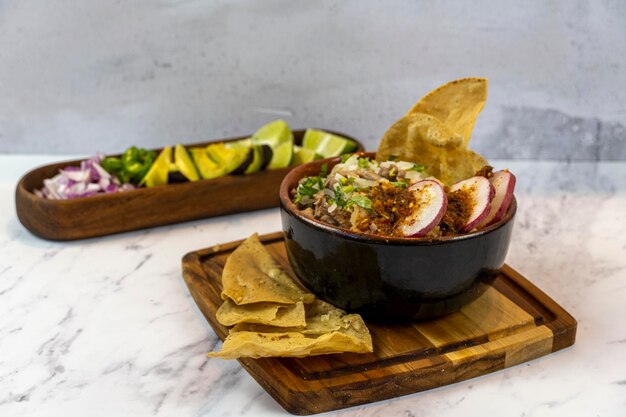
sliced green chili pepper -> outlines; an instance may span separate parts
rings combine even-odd
[[[147,150],[143,148],[139,149],[133,145],[125,151],[120,158],[114,157],[108,157],[102,160],[101,164],[103,168],[116,177],[123,183],[129,183],[137,185],[148,171],[156,158],[156,152]]]

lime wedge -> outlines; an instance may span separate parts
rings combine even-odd
[[[284,168],[289,166],[292,159],[293,153],[293,141],[288,141],[279,145],[273,149],[273,153],[272,158],[270,162],[267,167],[269,169],[275,169]]]
[[[284,120],[279,119],[264,125],[253,134],[252,139],[253,144],[258,145],[266,145],[270,147],[272,151],[272,156],[267,168],[272,169],[284,168],[290,165],[293,154],[293,148],[294,140],[292,132]]]
[[[256,144],[267,144],[273,149],[288,141],[293,142],[293,135],[289,127],[285,121],[281,119],[279,119],[264,125],[255,132],[252,137],[252,141]]]
[[[172,151],[171,147],[167,146],[161,152],[152,165],[149,170],[141,181],[139,185],[144,185],[147,187],[152,187],[160,185],[164,185],[168,183],[168,177],[169,169],[172,159]]]
[[[306,129],[303,139],[303,147],[307,149],[313,150],[324,158],[335,157],[345,153],[351,152],[357,149],[357,144],[353,141],[330,133],[315,129]]]
[[[291,164],[293,165],[297,165],[313,161],[313,160],[322,158],[314,150],[309,149],[301,147],[296,145],[294,148],[294,153],[293,158]]]

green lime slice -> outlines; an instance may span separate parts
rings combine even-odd
[[[307,149],[313,150],[324,158],[335,157],[345,153],[351,152],[357,149],[357,145],[354,141],[323,131],[315,129],[306,129],[303,139],[303,147]]]
[[[286,168],[290,164],[293,154],[293,148],[294,140],[292,132],[284,120],[279,119],[264,125],[253,134],[252,139],[253,144],[258,145],[266,145],[270,147],[272,152],[271,159],[267,165],[268,169]],[[265,151],[265,155],[269,154]]]
[[[297,165],[313,161],[313,160],[322,158],[313,150],[297,146],[294,146],[294,153],[291,165]]]
[[[288,141],[293,143],[293,135],[289,127],[285,121],[281,119],[279,119],[266,124],[259,129],[252,135],[252,141],[256,144],[267,144],[273,149]]]
[[[160,185],[164,185],[168,183],[169,168],[172,160],[172,151],[171,147],[167,146],[161,152],[152,165],[149,170],[141,181],[139,185],[144,185],[147,187],[152,187]]]
[[[293,142],[289,141],[281,144],[274,148],[272,158],[270,162],[267,167],[269,169],[275,169],[284,168],[289,166],[293,156]]]

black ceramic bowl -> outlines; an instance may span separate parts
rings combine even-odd
[[[296,167],[282,181],[280,192],[282,224],[288,258],[295,272],[305,286],[320,298],[348,311],[358,313],[372,320],[413,320],[430,318],[454,312],[483,293],[502,268],[510,242],[516,206],[514,198],[505,217],[498,223],[478,231],[459,236],[431,239],[386,237],[355,232],[329,225],[303,215],[291,200],[290,191],[296,187],[299,179],[306,176],[318,175],[322,164],[327,163],[329,170],[340,160],[336,158],[316,161]]]

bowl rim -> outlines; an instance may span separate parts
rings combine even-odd
[[[471,240],[492,232],[508,224],[516,214],[517,208],[517,202],[514,194],[506,215],[498,222],[482,229],[459,235],[430,238],[418,237],[400,237],[377,235],[353,231],[325,223],[321,221],[304,215],[290,199],[290,188],[303,177],[305,172],[313,166],[320,166],[325,163],[334,165],[340,161],[342,157],[333,157],[314,161],[295,167],[282,180],[279,193],[281,210],[303,223],[321,231],[346,239],[364,243],[421,246],[430,246],[462,241]],[[371,158],[375,156],[375,152],[356,152],[360,155],[367,156]]]

